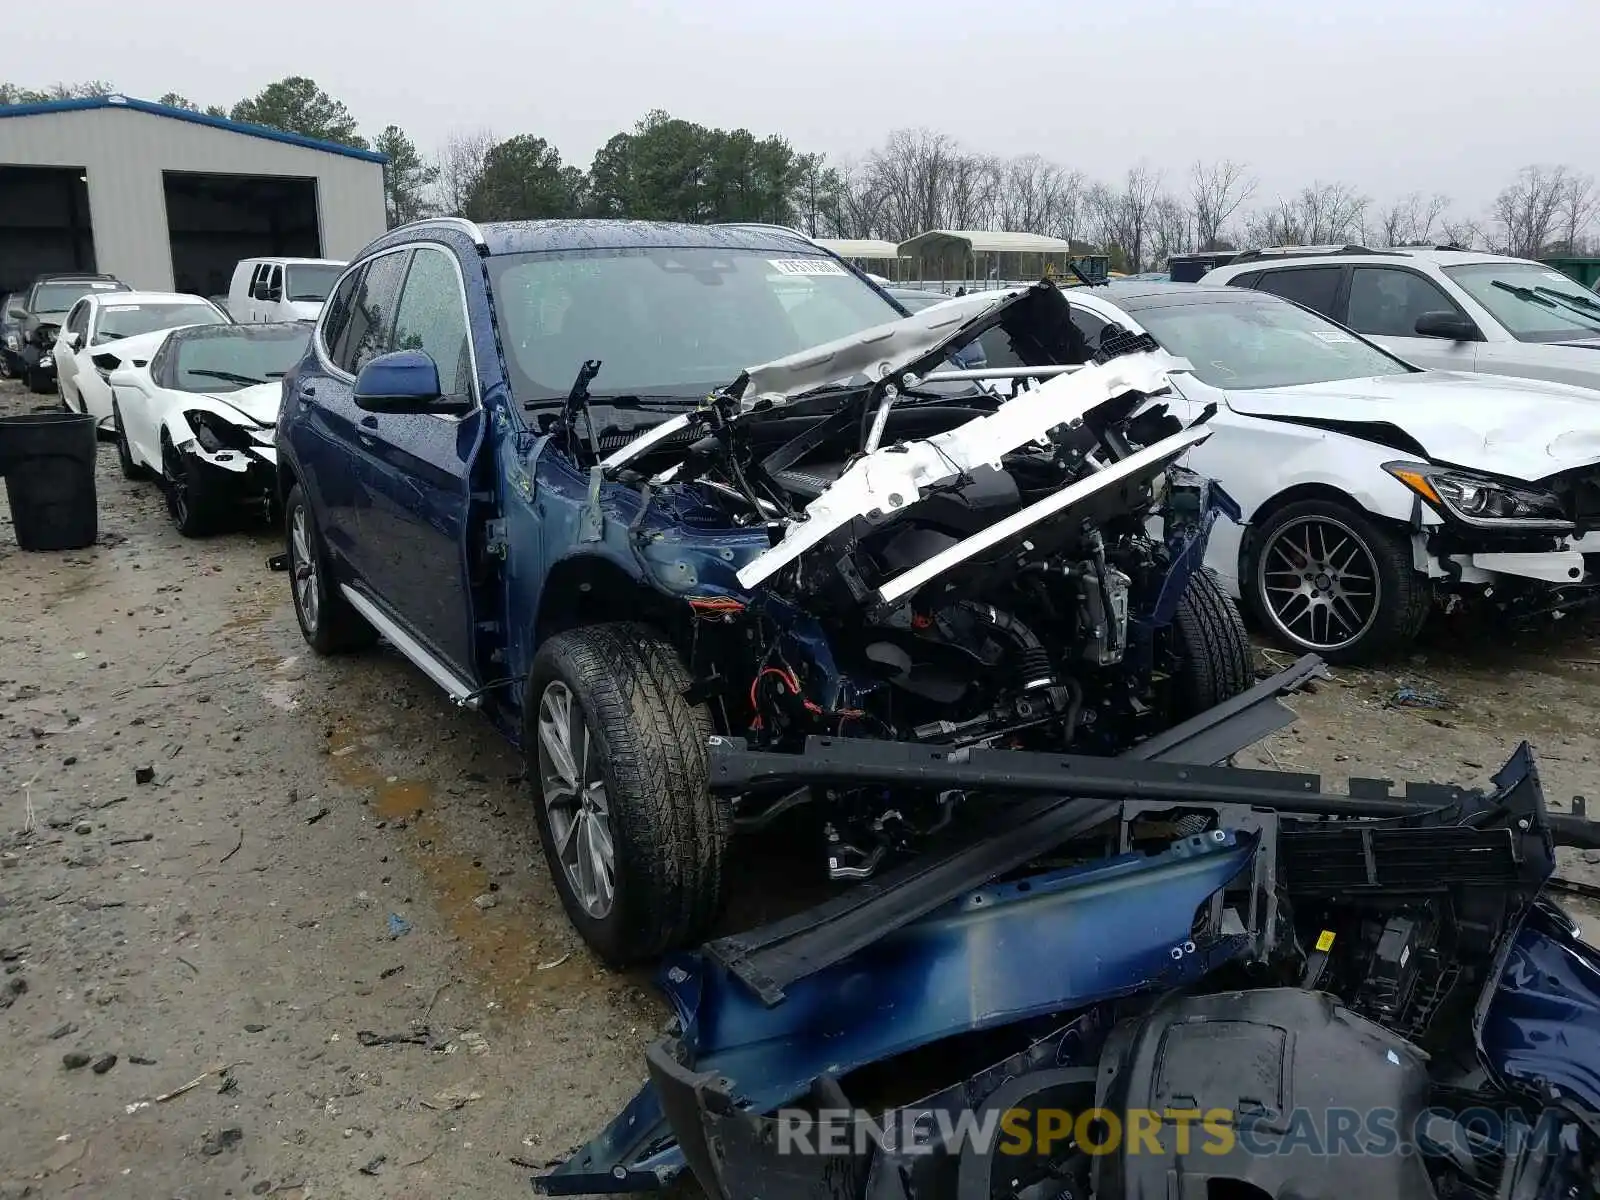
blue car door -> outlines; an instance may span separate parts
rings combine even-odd
[[[366,362],[388,351],[391,345],[394,310],[410,253],[409,246],[373,257],[355,276],[348,276],[337,290],[317,338],[321,371],[302,373],[291,382],[289,399],[300,414],[297,447],[326,543],[345,568],[343,575],[370,582],[371,526],[370,416],[355,407],[354,379]]]
[[[466,529],[473,465],[486,428],[480,402],[464,415],[358,414],[356,436],[365,501],[359,512],[358,569],[371,592],[413,634],[464,679],[477,680],[472,651],[474,618],[469,590]],[[411,349],[425,351],[436,363],[444,394],[479,399],[461,266],[453,252],[441,244],[421,243],[414,247],[395,303],[386,350]]]

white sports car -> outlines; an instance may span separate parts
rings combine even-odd
[[[165,491],[172,520],[181,533],[193,537],[215,530],[246,507],[270,514],[276,492],[275,425],[282,397],[281,379],[306,351],[311,325],[299,322],[278,324],[216,324],[184,327],[165,333],[145,364],[131,362],[111,374],[113,431],[123,475],[134,479],[153,472]]]
[[[1205,561],[1280,642],[1338,661],[1366,660],[1400,648],[1416,635],[1437,600],[1448,606],[1476,596],[1515,614],[1560,612],[1600,598],[1600,392],[1558,383],[1417,368],[1311,310],[1267,293],[1205,285],[1124,282],[1069,292],[1074,331],[1091,346],[1116,333],[1147,334],[1188,367],[1171,375],[1172,395],[1161,396],[1187,424],[1214,404],[1213,437],[1188,452],[1183,465],[1218,482],[1241,505],[1241,524],[1217,523]],[[1021,364],[997,330],[985,346],[990,367]]]
[[[220,308],[200,296],[174,293],[109,291],[91,292],[79,299],[66,316],[53,348],[59,392],[66,409],[93,415],[102,427],[110,422],[112,399],[108,376],[126,362],[148,357],[163,332],[180,326],[224,324],[231,320]]]

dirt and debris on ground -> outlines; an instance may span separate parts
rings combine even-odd
[[[527,1197],[530,1164],[552,1163],[593,1133],[643,1081],[642,1050],[666,1018],[645,974],[611,974],[589,957],[567,924],[546,878],[517,758],[480,716],[458,710],[393,652],[321,661],[304,648],[282,576],[266,569],[281,540],[264,528],[188,542],[171,529],[155,485],[122,480],[108,443],[99,460],[100,541],[91,549],[61,554],[22,554],[0,513],[0,1080],[0,1196],[358,1198]],[[1600,632],[1574,622],[1522,640],[1445,628],[1389,669],[1334,671],[1335,679],[1294,702],[1303,719],[1247,756],[1248,764],[1324,772],[1337,787],[1350,774],[1484,783],[1522,737],[1535,743],[1550,796],[1600,795],[1594,732],[1600,707]],[[746,924],[768,918],[769,893],[747,884],[736,902]],[[1563,851],[1564,874],[1600,884],[1600,863]],[[0,412],[23,412],[49,401],[3,385]]]

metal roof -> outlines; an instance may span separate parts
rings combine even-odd
[[[128,109],[150,115],[186,121],[238,134],[350,157],[379,164],[387,164],[388,157],[378,153],[254,124],[240,122],[148,101],[113,94],[104,96],[5,106],[0,106],[0,118],[9,118],[110,108]]]
[[[1000,231],[929,230],[899,244],[898,251],[901,256],[915,256],[927,251],[946,252],[954,249],[966,253],[1039,253],[1068,255],[1074,252],[1069,241],[1037,234]]]
[[[896,243],[880,239],[839,239],[817,238],[817,244],[843,258],[879,259],[887,260],[901,258],[901,251]]]

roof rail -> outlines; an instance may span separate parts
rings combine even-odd
[[[454,216],[436,216],[416,219],[396,228],[407,229],[433,225],[441,225],[457,229],[467,234],[479,248],[487,248],[486,240],[479,226],[474,222],[462,217]]]
[[[1276,258],[1314,257],[1340,255],[1401,255],[1403,251],[1375,249],[1355,244],[1321,245],[1261,247],[1242,252],[1235,256],[1228,265],[1235,265],[1245,262]]]
[[[817,244],[814,238],[797,229],[772,223],[754,222],[716,222],[715,226],[720,227],[737,228],[784,233],[801,239],[813,245]]]

